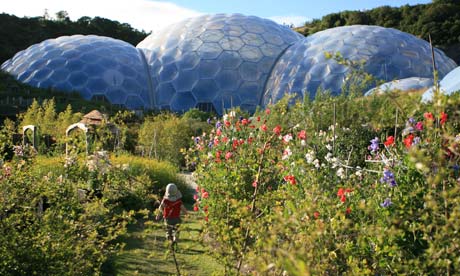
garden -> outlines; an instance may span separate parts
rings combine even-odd
[[[420,275],[455,275],[460,270],[459,239],[460,200],[459,169],[459,96],[436,96],[434,103],[421,104],[419,91],[405,93],[395,92],[365,97],[350,93],[334,97],[320,92],[314,101],[299,101],[289,96],[250,115],[238,109],[229,110],[222,118],[193,110],[183,115],[159,114],[138,119],[130,112],[119,112],[108,119],[120,131],[110,132],[106,122],[93,128],[87,156],[80,131],[65,137],[65,127],[83,116],[69,109],[56,113],[53,101],[36,102],[15,122],[5,119],[0,134],[0,142],[3,158],[0,180],[0,275],[129,275],[139,271],[139,275],[170,275],[176,272],[159,223],[153,222],[155,202],[162,197],[166,183],[175,182],[184,192],[184,201],[193,212],[184,222],[183,248],[178,251],[178,266],[183,273],[229,275],[316,275],[320,274],[379,275],[397,274]],[[14,135],[23,125],[38,124],[41,138],[48,133],[53,139],[47,144],[43,138],[35,148],[14,143]],[[192,173],[198,186],[193,193],[178,173],[185,168]],[[128,260],[140,262],[136,269],[127,265]],[[163,271],[148,271],[149,262],[152,270],[159,266]],[[65,144],[71,144],[69,154],[65,154]],[[25,140],[33,141],[29,133]]]

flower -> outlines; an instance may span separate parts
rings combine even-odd
[[[225,159],[228,160],[233,156],[232,152],[227,152],[225,155]]]
[[[282,126],[278,125],[273,129],[273,132],[277,135],[279,135],[281,132],[281,127]]]
[[[292,152],[288,146],[283,152],[282,160],[288,159],[292,154]]]
[[[394,175],[390,170],[386,169],[384,169],[383,176],[380,180],[381,183],[387,183],[390,187],[394,187],[398,185],[397,184],[395,180]]]
[[[271,112],[271,111],[268,107],[265,111],[265,112],[268,116]]]
[[[286,134],[288,135],[283,136],[283,142],[285,143],[289,143],[293,138],[294,137],[290,134]]]
[[[263,125],[261,125],[260,129],[263,131],[267,131],[267,127],[264,123]]]
[[[337,194],[338,197],[340,197],[340,201],[344,203],[346,200],[346,194],[351,193],[352,191],[351,189],[347,188],[348,189],[340,188],[339,187]]]
[[[392,146],[396,143],[395,142],[394,136],[388,136],[385,142],[384,141],[384,145],[387,147]]]
[[[424,113],[424,118],[430,121],[434,121],[434,117],[432,113],[431,112],[428,112]]]
[[[209,193],[206,191],[202,193],[202,198],[206,199],[207,198],[209,197]]]
[[[320,215],[321,214],[317,211],[315,211],[313,215],[315,219],[318,219]]]
[[[297,135],[298,138],[302,140],[305,140],[306,138],[306,132],[305,130],[301,130]]]
[[[196,211],[194,212],[199,211],[199,207],[196,205],[194,205],[193,210]]]
[[[246,119],[242,119],[241,122],[244,127],[246,125],[250,122]]]
[[[258,185],[258,181],[256,180],[254,180],[252,184],[252,185],[255,189]]]
[[[341,166],[337,171],[336,173],[338,177],[340,177],[342,179],[346,178],[345,177],[345,171]]]
[[[379,138],[377,137],[373,138],[375,139],[370,140],[371,144],[368,148],[370,151],[374,153],[378,151],[379,149]]]
[[[229,121],[225,121],[224,123],[226,127],[230,127],[231,126],[231,122]]]
[[[352,211],[352,210],[349,206],[346,210],[346,214],[350,214]]]
[[[292,185],[296,185],[297,182],[296,181],[295,176],[291,175],[288,175],[284,177],[284,180],[288,182]]]
[[[403,142],[405,145],[408,150],[412,145],[413,141],[415,137],[413,134],[409,134],[403,141]]]
[[[380,206],[386,208],[392,205],[391,199],[390,198],[386,198],[383,203],[380,204]]]
[[[421,131],[423,130],[423,122],[420,122],[420,121],[416,123],[415,128],[416,130]]]
[[[443,125],[445,124],[448,118],[448,116],[445,112],[441,112],[440,117],[440,124]]]

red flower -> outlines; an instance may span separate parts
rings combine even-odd
[[[431,112],[428,112],[424,113],[424,118],[431,121],[434,121],[434,117],[432,113]]]
[[[409,134],[403,141],[403,142],[405,145],[408,150],[412,145],[414,138],[415,138],[413,134]]]
[[[278,125],[273,129],[273,132],[277,135],[279,135],[281,132],[281,127],[282,126]]]
[[[258,123],[260,120],[260,116],[258,116],[257,119]]]
[[[441,112],[440,117],[440,124],[443,125],[444,125],[448,118],[448,116],[445,112]]]
[[[267,108],[265,111],[265,112],[268,116],[271,112],[271,110]]]
[[[225,155],[225,159],[227,160],[231,158],[233,156],[232,152],[227,152]]]
[[[215,155],[216,158],[220,158],[221,156],[222,151],[221,153],[221,151],[217,151]]]
[[[247,119],[243,119],[241,122],[243,126],[247,125],[248,124],[248,120]]]
[[[198,199],[198,195],[195,194],[193,197],[196,202]]]
[[[352,211],[352,210],[349,206],[346,210],[346,214],[350,214]]]
[[[208,206],[206,205],[203,209],[206,214],[208,211]]]
[[[226,121],[224,122],[226,127],[230,127],[231,125],[232,124],[228,121]]]
[[[304,140],[306,139],[306,132],[305,130],[301,130],[298,134],[299,135],[297,135],[299,139]]]
[[[200,210],[199,209],[198,205],[194,205],[194,206],[193,210],[196,211]]]
[[[264,124],[260,127],[262,131],[267,131],[267,126]]]
[[[215,138],[213,142],[215,147],[216,146],[219,144],[219,139],[217,138]]]
[[[208,221],[208,216],[205,216],[204,219],[207,223]]]
[[[339,188],[337,194],[338,197],[340,197],[340,201],[343,202],[347,201],[346,200],[346,195],[347,193],[351,193],[352,191],[351,189],[347,188],[348,189]]]
[[[223,143],[227,143],[228,141],[228,137],[222,137],[222,141]]]
[[[248,144],[251,144],[253,141],[254,140],[253,137],[249,137],[247,141],[248,141]]]
[[[288,175],[284,177],[284,180],[288,182],[292,185],[296,185],[296,181],[295,176],[292,175]]]
[[[206,190],[203,194],[202,192],[202,197],[206,199],[207,198],[209,197],[209,194]]]
[[[232,148],[235,149],[237,148],[239,144],[238,140],[233,140],[232,144]]]
[[[218,136],[220,136],[222,133],[221,129],[219,129],[221,128],[217,129],[216,134]]]
[[[320,215],[320,214],[317,210],[316,213],[315,211],[313,215],[315,219],[318,219]]]
[[[252,184],[252,185],[254,188],[257,187],[258,183],[257,179],[256,181],[255,179]]]
[[[392,146],[396,143],[395,142],[394,136],[388,136],[385,142],[384,141],[384,145],[387,147]]]

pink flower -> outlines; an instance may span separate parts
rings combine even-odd
[[[232,152],[227,152],[225,155],[225,159],[228,160],[233,156]]]
[[[421,121],[417,122],[415,126],[416,130],[421,131],[423,130],[423,122],[419,122]]]
[[[248,120],[247,119],[243,119],[241,122],[243,126],[247,125],[248,124]]]
[[[265,111],[265,112],[268,116],[271,112],[271,110],[267,108]]]
[[[209,194],[206,190],[203,194],[202,192],[202,196],[205,200],[206,199],[209,197]]]
[[[282,126],[278,125],[273,129],[273,132],[277,135],[279,135],[281,132],[281,127]]]
[[[199,207],[196,205],[194,205],[193,209],[195,212],[199,210]]]
[[[220,136],[222,133],[221,129],[219,129],[221,128],[217,129],[216,134],[218,136]]]
[[[306,132],[305,130],[301,130],[298,134],[299,135],[297,135],[299,139],[304,140],[306,139]]]
[[[267,131],[267,126],[264,124],[260,127],[262,131]]]
[[[254,188],[257,187],[258,183],[257,179],[256,181],[255,179],[252,184],[252,185]]]
[[[431,121],[434,121],[434,117],[432,113],[431,112],[428,112],[424,113],[424,118]]]
[[[315,211],[313,215],[315,219],[318,219],[320,215],[321,214],[317,211]]]

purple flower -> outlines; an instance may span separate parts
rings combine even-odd
[[[370,140],[371,144],[368,148],[371,152],[377,152],[379,149],[379,138],[375,137],[374,139]]]
[[[243,116],[240,116],[239,119],[240,123],[243,119]]]
[[[208,143],[208,147],[211,148],[213,147],[213,141],[211,141]]]
[[[222,127],[222,123],[219,121],[217,121],[215,126],[217,129]]]
[[[386,169],[384,169],[383,176],[380,180],[381,183],[387,183],[390,187],[394,187],[398,185],[397,184],[395,180],[394,175],[390,170]]]
[[[391,199],[390,198],[386,198],[383,203],[380,204],[380,206],[386,208],[392,205]]]
[[[208,124],[211,124],[211,118],[208,118],[207,121]]]
[[[412,143],[412,145],[416,145],[420,143],[421,142],[421,138],[417,136],[418,137],[415,137]]]
[[[200,141],[200,137],[195,137],[194,140],[197,145]]]
[[[408,120],[408,123],[413,124],[417,123],[415,122],[417,121],[413,118],[411,116]]]

